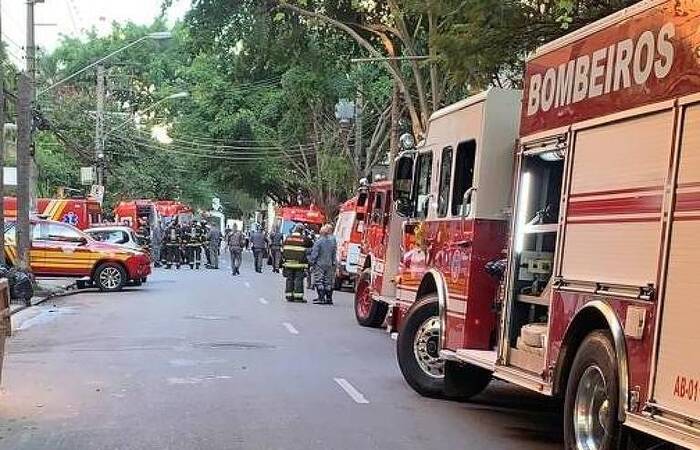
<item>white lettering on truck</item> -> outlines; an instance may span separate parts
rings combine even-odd
[[[668,23],[661,28],[656,36],[653,31],[646,31],[640,35],[636,42],[631,39],[625,39],[606,48],[597,49],[590,55],[582,55],[558,66],[548,68],[544,74],[538,73],[531,76],[529,82],[527,113],[531,116],[541,111],[546,112],[592,98],[598,97],[646,83],[653,74],[658,80],[668,76],[672,68],[675,55],[675,49],[672,41],[676,33],[674,23]]]

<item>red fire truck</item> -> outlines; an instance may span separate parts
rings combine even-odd
[[[648,0],[638,4],[540,48],[528,61],[516,156],[514,203],[503,283],[497,291],[495,279],[485,273],[488,262],[500,259],[506,232],[497,212],[508,205],[510,160],[487,166],[479,158],[497,151],[475,130],[473,139],[454,144],[443,138],[449,132],[429,128],[427,149],[399,160],[394,191],[409,219],[404,234],[405,251],[401,265],[397,298],[405,304],[397,346],[398,361],[409,384],[422,394],[467,397],[477,394],[495,377],[541,393],[563,398],[565,448],[570,449],[613,449],[623,445],[634,428],[681,447],[700,448],[700,360],[694,352],[700,345],[700,303],[693,297],[700,284],[696,271],[700,263],[700,5],[696,0]],[[464,168],[450,150],[467,144],[477,151],[473,171]],[[404,191],[401,167],[417,167],[409,189]],[[477,116],[464,124],[490,123]]]
[[[279,223],[281,232],[286,235],[292,232],[295,225],[300,223],[303,224],[317,233],[319,232],[321,227],[326,221],[325,214],[316,206],[312,204],[307,206],[295,206],[291,205],[283,206],[278,209],[276,219]]]
[[[102,208],[100,202],[91,198],[76,198],[60,199],[38,198],[37,203],[38,215],[47,219],[67,223],[84,230],[102,222]],[[4,203],[5,217],[14,219],[17,215],[17,201],[15,197],[4,197]]]
[[[356,319],[360,325],[372,327],[380,326],[384,323],[387,313],[395,303],[396,288],[394,279],[397,273],[400,253],[401,226],[403,219],[396,215],[393,208],[392,193],[392,183],[388,181],[377,181],[368,186],[361,186],[358,196],[359,203],[365,204],[364,227],[358,264],[362,269],[359,274],[356,286],[354,306]]]
[[[338,245],[335,284],[336,291],[341,289],[343,285],[348,283],[353,285],[357,276],[361,245],[364,228],[364,215],[366,206],[363,201],[359,196],[355,196],[341,205],[334,232],[335,237]]]

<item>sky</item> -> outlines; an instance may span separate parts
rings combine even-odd
[[[161,0],[46,0],[35,5],[35,19],[36,25],[35,38],[38,46],[50,52],[58,45],[61,35],[79,36],[83,34],[82,30],[87,30],[95,27],[102,36],[111,29],[111,23],[132,21],[138,24],[150,24],[160,13]],[[26,0],[2,0],[2,40],[6,43],[10,59],[16,64],[23,65],[24,47],[26,40]],[[169,10],[167,16],[170,24],[183,17],[191,4],[191,0],[174,0],[173,5]]]

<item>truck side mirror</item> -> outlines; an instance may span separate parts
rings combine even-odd
[[[473,194],[477,188],[475,187],[471,187],[465,192],[463,196],[463,200],[461,210],[461,217],[467,217],[470,215],[472,207],[472,200]]]
[[[413,154],[406,154],[396,159],[393,184],[393,197],[395,200],[396,211],[400,216],[409,217],[413,215],[412,194],[412,187],[414,164],[414,159]]]

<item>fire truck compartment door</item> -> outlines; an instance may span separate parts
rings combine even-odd
[[[696,420],[700,420],[700,359],[697,352],[700,347],[700,278],[697,271],[700,266],[700,105],[694,105],[687,109],[684,121],[679,170],[666,282],[658,350],[658,363],[653,396],[659,407]]]
[[[395,277],[397,275],[401,251],[401,241],[402,237],[403,221],[396,212],[392,212],[392,216],[388,223],[387,228],[388,233],[385,259],[384,274],[382,282],[382,295],[393,297],[396,295],[396,288]]]

